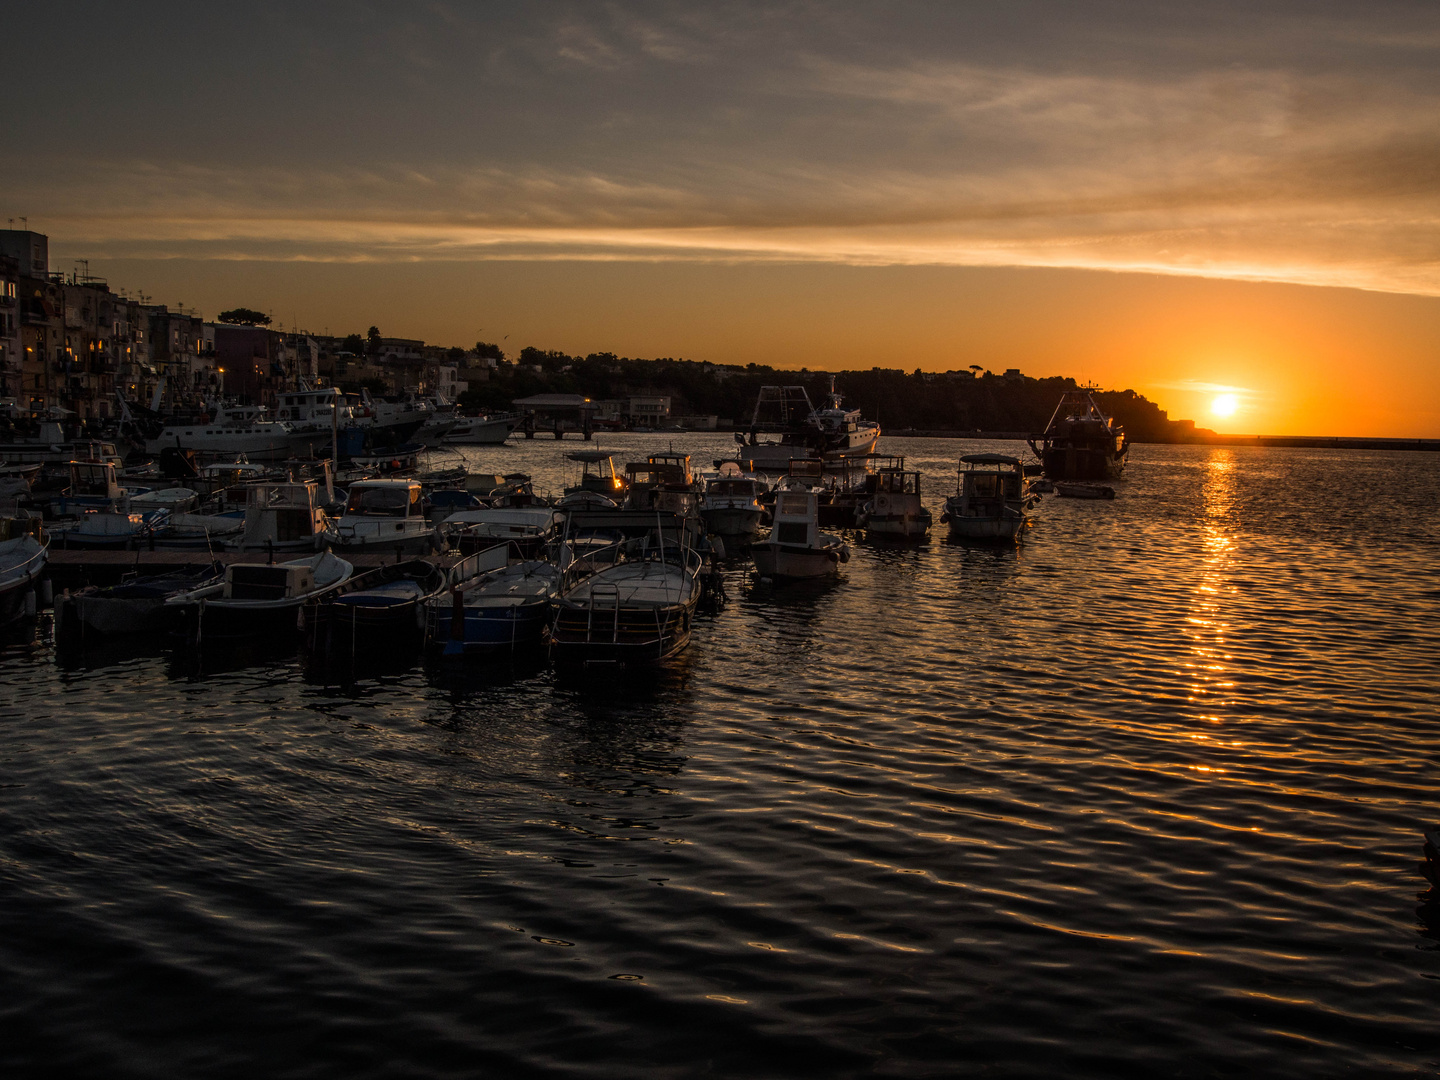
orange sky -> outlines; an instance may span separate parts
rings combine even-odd
[[[213,314],[238,303],[271,311],[277,322],[337,333],[362,331],[374,321],[387,334],[469,346],[479,339],[500,341],[512,355],[525,345],[576,353],[603,351],[646,357],[668,355],[726,363],[843,368],[879,366],[941,370],[978,363],[997,371],[1014,366],[1031,375],[1069,375],[1113,388],[1135,388],[1171,412],[1217,430],[1248,433],[1440,437],[1440,299],[1346,289],[1081,270],[1037,269],[532,261],[337,264],[251,261],[117,260],[91,262],[115,284]],[[1210,403],[1223,388],[1234,388],[1241,409],[1227,421],[1209,414]]]
[[[1440,436],[1440,7],[1431,0],[1213,0],[1017,0],[1004,4],[730,2],[722,5],[542,0],[523,5],[310,5],[258,0],[239,6],[159,0],[126,20],[98,0],[72,0],[59,17],[41,4],[8,11],[11,96],[0,116],[0,211],[50,235],[53,267],[81,257],[119,286],[214,313],[242,304],[318,330],[382,329],[444,343],[510,336],[505,345],[817,366],[1012,367],[1136,389],[1199,423],[1240,432]],[[1227,421],[1208,415],[1211,400],[1228,392],[1240,407]]]

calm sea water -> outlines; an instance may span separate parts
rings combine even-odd
[[[322,672],[285,653],[210,656],[201,667],[142,641],[57,659],[46,626],[0,656],[0,1067],[6,1073],[136,1076],[783,1076],[811,1072],[897,1076],[1431,1076],[1440,1068],[1440,909],[1417,870],[1421,827],[1437,819],[1437,703],[1440,698],[1440,456],[1410,453],[1139,447],[1113,504],[1048,498],[1020,550],[960,546],[937,537],[918,550],[861,545],[835,585],[774,590],[735,563],[727,609],[702,620],[684,661],[651,677],[567,681],[536,665],[447,667],[404,657]],[[571,472],[553,441],[465,452],[476,468],[528,471],[556,491]],[[924,470],[937,511],[965,442],[886,440]],[[629,436],[613,440],[623,458],[671,444],[711,458],[729,436]]]

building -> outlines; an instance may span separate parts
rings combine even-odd
[[[632,426],[662,427],[668,423],[671,407],[671,398],[667,396],[633,396],[628,399],[627,414]]]

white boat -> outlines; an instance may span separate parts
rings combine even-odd
[[[246,489],[247,500],[241,536],[229,545],[234,551],[315,551],[321,547],[329,520],[321,506],[319,485],[315,482],[275,482],[262,481],[249,484]]]
[[[195,639],[293,633],[297,629],[298,611],[306,600],[349,579],[354,566],[326,551],[310,556],[281,563],[230,563],[222,581],[169,597],[165,603],[179,611],[189,635]]]
[[[963,456],[960,460],[956,493],[947,498],[941,520],[949,526],[950,536],[962,539],[1015,541],[1023,535],[1035,497],[1031,492],[1022,462],[1018,458],[999,454],[983,453]]]
[[[721,467],[720,475],[706,481],[704,496],[700,506],[700,514],[709,533],[723,537],[744,540],[752,539],[760,533],[766,511],[759,498],[765,492],[762,483],[753,477],[743,475],[735,462],[725,462]]]
[[[501,445],[524,419],[517,413],[499,413],[477,417],[457,417],[453,426],[440,437],[441,444],[460,445]]]
[[[565,570],[551,628],[551,656],[558,664],[617,665],[658,662],[679,653],[689,643],[692,619],[703,589],[699,578],[705,560],[685,539],[689,534],[681,528],[668,544],[658,533],[649,544],[637,547],[627,540],[617,543],[613,561],[595,552],[571,562]]]
[[[343,515],[329,525],[325,535],[326,541],[337,551],[380,551],[385,553],[418,554],[433,551],[438,545],[436,532],[426,517],[421,485],[416,480],[400,479],[360,480],[350,485]]]
[[[701,493],[690,463],[690,455],[678,452],[658,452],[648,455],[644,462],[627,464],[626,469],[627,506],[634,510],[656,510],[684,517],[697,515]]]
[[[445,519],[440,526],[447,547],[468,555],[502,543],[512,544],[517,555],[523,558],[535,558],[544,546],[552,541],[556,534],[559,517],[552,508],[545,506],[501,506],[460,511]]]
[[[932,523],[932,514],[922,503],[919,471],[905,469],[902,458],[898,467],[877,470],[874,480],[874,493],[861,510],[860,525],[872,538],[911,541],[924,539]]]
[[[767,538],[751,546],[751,555],[761,577],[776,579],[816,578],[835,573],[840,565],[849,560],[849,548],[840,538],[819,531],[818,520],[819,511],[817,492],[797,485],[777,492],[772,528]]]
[[[217,407],[214,419],[204,423],[171,423],[164,426],[157,437],[145,439],[145,451],[158,456],[167,447],[179,447],[204,454],[233,458],[240,454],[252,461],[279,461],[291,457],[294,432],[289,423],[267,419],[265,410],[256,406]]]
[[[748,443],[744,433],[736,432],[738,464],[746,471],[787,471],[792,460],[827,460],[870,456],[874,451],[882,430],[877,423],[861,419],[860,410],[846,409],[832,379],[830,391],[824,408],[813,408],[804,386],[766,386],[761,388],[749,430]],[[764,433],[779,434],[779,441],[760,441],[759,436]]]
[[[47,562],[48,542],[28,532],[0,542],[0,626],[34,615],[37,605],[36,589]],[[16,522],[6,519],[8,527]],[[23,527],[29,527],[28,523],[22,523]]]
[[[71,524],[55,526],[51,534],[58,539],[62,548],[105,549],[130,549],[140,547],[147,539],[151,530],[151,521],[139,513],[122,510],[91,510],[83,513]]]

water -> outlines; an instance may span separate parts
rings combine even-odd
[[[450,668],[406,659],[325,673],[287,655],[225,654],[195,665],[139,642],[58,662],[45,633],[0,655],[0,1063],[7,1074],[455,1076],[1116,1075],[1421,1076],[1440,1069],[1440,912],[1417,869],[1421,827],[1435,821],[1440,458],[1414,453],[1139,447],[1113,504],[1048,498],[1020,551],[931,542],[920,550],[859,545],[836,585],[772,590],[738,563],[729,572],[730,606],[700,623],[683,662],[654,676],[584,682],[531,665]],[[530,471],[555,490],[570,472],[553,441],[466,452],[477,468]],[[923,469],[936,511],[966,442],[886,440]],[[624,437],[622,457],[674,443],[707,458],[729,437]]]

